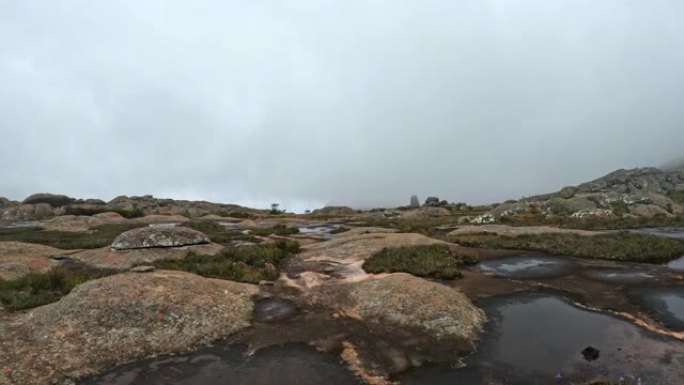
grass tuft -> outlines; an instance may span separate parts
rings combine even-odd
[[[477,254],[467,254],[455,255],[447,245],[433,245],[408,246],[396,248],[385,248],[379,252],[367,259],[363,265],[363,269],[370,273],[386,273],[403,272],[422,277],[427,277],[441,279],[454,279],[460,277],[458,266],[462,264],[477,263]]]

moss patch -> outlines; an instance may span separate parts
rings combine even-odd
[[[267,236],[275,234],[276,235],[288,235],[295,234],[299,233],[299,229],[296,227],[289,227],[283,224],[279,224],[269,228],[259,228],[251,229],[250,233],[257,236]]]
[[[90,249],[108,246],[120,234],[131,229],[144,226],[143,224],[108,224],[95,227],[91,232],[73,232],[51,231],[43,231],[42,228],[24,228],[0,229],[0,241],[14,241],[38,244],[49,246],[61,249]]]
[[[585,258],[594,258],[611,260],[658,263],[680,257],[684,252],[684,244],[675,240],[649,235],[622,232],[618,233],[592,236],[581,236],[573,234],[533,234],[510,237],[491,234],[480,234],[452,236],[448,239],[464,246],[539,251],[555,255]]]
[[[460,277],[458,266],[465,263],[474,263],[478,260],[476,254],[455,255],[447,245],[421,245],[419,246],[408,246],[396,248],[385,248],[379,252],[367,259],[363,265],[363,269],[370,273],[384,273],[405,272],[416,276],[443,279],[454,279]]]

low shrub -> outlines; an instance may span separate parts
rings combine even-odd
[[[370,273],[386,273],[403,272],[422,277],[427,277],[441,279],[454,279],[460,277],[458,266],[462,264],[477,262],[477,254],[461,255],[455,255],[447,245],[439,244],[435,245],[406,246],[395,248],[385,248],[367,259],[363,265],[363,269]]]
[[[684,255],[684,244],[676,240],[650,235],[621,232],[591,236],[583,236],[572,234],[527,234],[514,237],[502,236],[494,234],[479,234],[452,236],[448,239],[464,246],[538,251],[550,254],[564,256],[638,262],[664,262]]]
[[[182,224],[182,226],[188,227],[201,232],[208,236],[212,242],[224,245],[228,245],[233,242],[238,241],[257,243],[261,242],[259,239],[252,236],[243,234],[238,231],[230,231],[224,226],[219,223],[211,221],[193,221]]]
[[[286,258],[299,250],[299,245],[296,241],[288,240],[283,240],[273,244],[264,244],[251,246],[229,247],[224,249],[216,255],[204,255],[191,252],[184,258],[180,260],[159,260],[153,263],[160,269],[182,270],[206,277],[223,279],[241,282],[258,283],[263,280],[276,280],[280,275],[280,267]]]
[[[81,265],[67,266],[63,265],[55,268],[45,273],[30,273],[14,280],[6,281],[0,280],[0,301],[6,309],[17,310],[32,308],[54,302],[67,294],[78,285],[84,282],[114,274],[113,270],[92,269]]]

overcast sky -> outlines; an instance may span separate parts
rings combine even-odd
[[[273,201],[295,211],[334,203],[360,207],[408,204],[411,194],[475,203],[491,202],[551,191],[598,177],[617,168],[659,165],[684,153],[684,2],[680,0],[446,0],[184,1],[0,0],[0,195],[19,200],[37,191],[107,199],[123,194],[210,200],[264,207]]]

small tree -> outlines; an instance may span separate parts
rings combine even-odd
[[[278,215],[282,213],[282,212],[279,208],[279,203],[272,203],[271,206],[270,214],[273,215]]]

